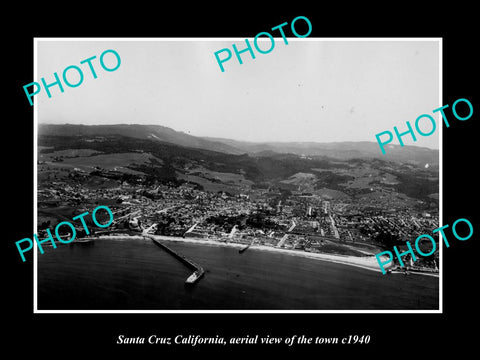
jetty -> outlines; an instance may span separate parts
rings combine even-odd
[[[186,265],[190,269],[194,272],[186,279],[185,284],[188,285],[192,285],[196,283],[204,274],[204,270],[203,268],[186,257],[178,253],[163,243],[153,237],[153,236],[143,235],[149,238],[157,245],[172,255]]]
[[[240,249],[239,248],[239,252],[240,254],[247,250],[248,248],[254,244],[255,240],[256,239],[252,240],[252,242],[245,247]]]

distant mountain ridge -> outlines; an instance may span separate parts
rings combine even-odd
[[[223,143],[244,151],[250,154],[264,154],[268,156],[272,153],[289,153],[298,155],[313,156],[324,156],[344,160],[356,158],[376,158],[387,161],[406,162],[415,163],[423,166],[428,163],[431,166],[438,166],[439,162],[439,152],[438,150],[414,146],[387,145],[386,154],[381,153],[378,143],[365,141],[355,142],[338,142],[328,143],[306,142],[273,142],[257,143],[218,138],[208,138],[207,139]]]
[[[176,145],[184,147],[201,149],[235,155],[246,154],[254,156],[270,156],[274,154],[293,154],[301,156],[318,157],[328,157],[341,160],[346,160],[356,158],[376,158],[387,161],[404,162],[412,163],[422,167],[426,165],[433,166],[439,166],[439,151],[423,147],[411,146],[388,145],[386,155],[382,155],[377,143],[364,141],[360,142],[338,142],[328,143],[306,142],[264,142],[260,143],[210,137],[198,137],[174,130],[168,127],[157,125],[124,124],[106,125],[43,124],[39,124],[38,135],[65,136],[99,136],[118,135],[141,139],[147,139]]]
[[[87,125],[65,124],[39,124],[38,135],[67,136],[99,136],[118,135],[135,138],[156,140],[162,142],[169,143],[185,147],[196,148],[230,154],[242,154],[245,152],[235,148],[224,143],[193,136],[163,126],[157,125],[123,124],[107,125]]]

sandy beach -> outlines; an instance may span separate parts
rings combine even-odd
[[[375,256],[370,256],[360,257],[334,254],[316,253],[278,248],[262,245],[254,244],[249,247],[248,251],[255,250],[276,252],[292,256],[296,256],[332,262],[362,268],[364,269],[381,273],[378,263]],[[144,240],[147,238],[153,238],[164,241],[175,242],[180,242],[205,245],[210,246],[218,246],[231,247],[240,249],[245,247],[247,245],[237,243],[203,239],[176,237],[171,236],[153,235],[149,234],[147,235],[103,235],[97,236],[91,239],[129,239]],[[433,276],[439,277],[438,273],[415,272],[422,275]]]

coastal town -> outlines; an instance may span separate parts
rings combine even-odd
[[[413,239],[438,227],[438,212],[414,211],[406,206],[395,207],[394,194],[388,192],[376,199],[363,198],[360,202],[349,202],[344,199],[334,199],[303,191],[285,191],[277,188],[259,189],[250,188],[236,194],[225,192],[207,192],[188,182],[180,184],[153,184],[149,185],[124,182],[111,186],[88,188],[77,182],[70,181],[73,173],[69,171],[67,177],[43,184],[38,190],[39,236],[45,236],[45,228],[62,219],[56,217],[58,207],[76,209],[75,213],[89,210],[90,204],[108,205],[114,213],[114,223],[102,233],[133,235],[138,234],[158,235],[207,240],[217,242],[243,244],[245,249],[252,245],[261,245],[273,248],[312,253],[322,253],[362,257],[371,256],[389,246]],[[438,272],[438,252],[434,256],[417,261],[412,268]],[[80,225],[76,233],[83,234]]]

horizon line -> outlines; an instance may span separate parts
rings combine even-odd
[[[153,126],[162,127],[185,135],[208,140],[215,141],[227,140],[252,144],[316,144],[320,145],[327,144],[356,143],[369,143],[378,144],[374,141],[364,140],[354,140],[328,141],[297,140],[278,141],[274,140],[266,140],[256,141],[222,137],[211,136],[195,135],[163,125],[157,124],[122,123],[108,124],[93,124],[63,123],[55,123],[39,122],[38,126],[44,125],[51,126],[84,126],[88,127],[101,126],[146,126],[144,127]],[[425,146],[411,145],[406,145],[402,146],[398,144],[389,144],[389,146],[402,147],[412,147],[437,151],[441,150],[438,148],[433,148]]]

